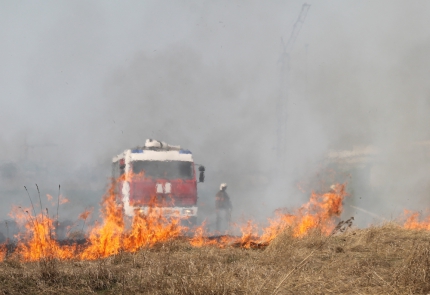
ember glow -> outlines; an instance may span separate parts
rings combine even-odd
[[[309,202],[291,213],[278,210],[274,218],[270,219],[268,227],[262,227],[251,221],[247,221],[244,225],[234,225],[241,234],[237,236],[223,235],[212,237],[205,231],[206,223],[193,229],[181,226],[181,220],[174,218],[163,216],[157,208],[156,198],[154,196],[149,211],[144,214],[136,210],[133,218],[125,217],[120,197],[116,192],[115,182],[113,182],[102,200],[100,222],[94,225],[89,229],[87,243],[82,246],[60,246],[55,237],[55,222],[46,214],[32,215],[30,209],[14,208],[12,215],[24,225],[25,232],[18,237],[19,242],[15,251],[12,255],[17,255],[24,261],[35,261],[47,258],[64,259],[93,260],[108,257],[124,251],[129,252],[135,252],[143,248],[151,247],[158,243],[168,241],[192,233],[189,242],[193,247],[213,246],[222,248],[232,246],[246,248],[265,247],[282,232],[289,228],[297,238],[303,237],[312,229],[320,229],[323,233],[328,235],[335,226],[336,219],[342,213],[342,201],[347,194],[343,184],[334,185],[330,192],[322,194],[312,193]],[[86,209],[78,218],[86,220],[91,211]],[[0,252],[0,258],[4,258],[6,252],[4,248]]]

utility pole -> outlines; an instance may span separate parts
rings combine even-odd
[[[277,162],[281,167],[281,172],[284,172],[286,148],[287,146],[286,130],[287,122],[287,111],[289,91],[290,85],[289,86],[290,78],[290,55],[296,40],[305,21],[310,5],[304,2],[300,13],[295,23],[294,23],[292,31],[288,40],[285,44],[281,38],[282,52],[278,62],[280,65],[280,90],[277,105],[277,136],[276,148]]]

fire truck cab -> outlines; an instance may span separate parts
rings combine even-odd
[[[171,145],[152,139],[147,139],[144,146],[126,150],[113,158],[113,179],[118,180],[116,186],[118,192],[122,198],[125,214],[129,216],[133,216],[136,209],[143,213],[147,213],[150,207],[160,210],[163,215],[172,217],[187,218],[191,223],[195,223],[198,209],[197,204],[197,183],[195,166],[191,152],[178,146]],[[204,182],[204,166],[199,167],[200,174],[199,178],[200,182]]]

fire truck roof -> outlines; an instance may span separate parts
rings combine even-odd
[[[185,149],[181,149],[180,146],[176,146],[170,145],[164,142],[148,139],[144,146],[126,150],[122,153],[113,158],[113,162],[116,162],[120,159],[127,159],[127,161],[140,161],[138,160],[147,161],[193,161],[191,151]]]
[[[140,149],[159,150],[157,149],[166,150],[180,150],[181,148],[180,146],[170,145],[164,142],[155,140],[153,139],[147,139],[144,146]]]

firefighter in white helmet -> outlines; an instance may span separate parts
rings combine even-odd
[[[216,230],[219,231],[220,229],[220,225],[222,216],[220,215],[224,214],[224,218],[227,223],[227,226],[230,222],[231,218],[232,205],[229,197],[226,191],[227,187],[227,183],[222,183],[220,186],[220,190],[217,192],[215,206],[216,204]]]

